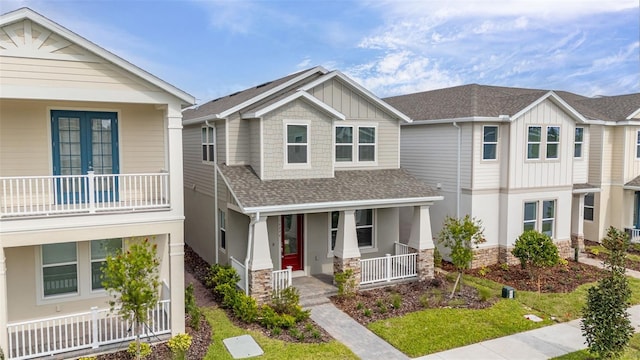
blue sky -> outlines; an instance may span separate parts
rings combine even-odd
[[[403,94],[470,83],[566,90],[589,96],[640,92],[640,9],[638,0],[396,0],[236,1],[232,0],[172,1],[167,0],[141,1],[3,0],[0,7],[2,13],[26,6],[195,96],[200,103],[316,65],[341,70],[381,97]]]

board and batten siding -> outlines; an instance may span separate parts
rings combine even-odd
[[[119,157],[120,173],[157,173],[166,168],[165,155],[165,130],[164,112],[150,105],[47,101],[10,100],[0,100],[0,176],[24,176],[51,175],[53,167],[51,129],[51,110],[88,111],[104,111],[117,113],[119,137]]]
[[[295,100],[267,114],[263,119],[263,135],[264,157],[263,180],[313,178],[326,178],[333,177],[332,144],[333,132],[332,119],[327,115],[305,101],[301,100]],[[308,129],[309,165],[286,165],[286,152],[285,141],[286,133],[285,124],[289,121],[309,122]]]
[[[584,150],[589,152],[588,175],[588,183],[595,185],[600,185],[602,182],[603,151],[603,137],[604,127],[601,125],[590,125],[590,138],[589,147]]]
[[[367,99],[349,85],[338,79],[334,78],[324,82],[313,88],[308,91],[309,93],[346,116],[346,118],[355,119],[383,119],[388,118],[388,113],[376,104]]]
[[[637,157],[638,137],[638,133],[640,130],[640,126],[627,126],[623,127],[620,127],[621,132],[624,132],[625,142],[624,140],[625,147],[624,151],[623,178],[623,183],[628,182],[640,175],[640,158]]]
[[[576,124],[576,127],[582,127],[583,130],[582,158],[577,158],[573,157],[573,183],[578,184],[587,183],[589,178],[589,165],[590,149],[591,145],[590,140],[590,127],[582,124]],[[574,143],[574,150],[575,148],[575,141]]]
[[[202,125],[195,125],[185,126],[183,129],[183,159],[184,185],[185,189],[189,189],[212,196],[214,192],[214,174],[215,168],[213,164],[209,164],[202,161],[202,142],[201,133]],[[216,143],[216,152],[218,147]],[[216,126],[216,129],[221,126]]]
[[[473,164],[473,182],[472,186],[474,190],[479,189],[497,189],[500,187],[501,173],[501,162],[508,162],[508,159],[503,157],[503,153],[501,150],[508,142],[508,137],[503,134],[506,133],[507,126],[493,123],[480,123],[472,125],[473,137],[473,147],[471,153]],[[496,151],[497,155],[495,160],[483,160],[483,130],[484,126],[498,126],[498,141]]]
[[[545,100],[524,114],[519,118],[512,121],[510,139],[510,152],[514,155],[511,159],[509,174],[509,188],[533,188],[567,186],[573,186],[573,158],[575,121],[550,100]],[[527,160],[527,144],[528,128],[531,124],[541,126],[540,160]],[[546,153],[546,126],[560,126],[559,159],[545,159]]]

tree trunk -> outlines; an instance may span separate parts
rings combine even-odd
[[[454,298],[453,297],[459,282],[461,279],[462,273],[458,272],[458,275],[455,283],[451,293],[450,295],[450,299]]]

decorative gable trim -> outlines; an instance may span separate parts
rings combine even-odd
[[[351,87],[356,89],[372,101],[386,110],[395,117],[408,123],[413,121],[406,115],[382,100],[368,90],[339,71],[335,70],[321,77],[316,80],[301,87],[300,90],[307,91],[335,77],[340,79],[351,86]]]
[[[75,44],[87,50],[96,56],[110,62],[152,84],[181,100],[185,104],[191,105],[195,103],[195,98],[191,95],[160,79],[86,39],[39,14],[28,8],[22,8],[0,16],[0,28],[9,29],[7,34],[10,39],[15,40],[17,36],[13,31],[21,27],[30,34],[33,29],[33,23],[45,29],[35,40],[32,35],[25,36],[26,40],[21,51],[15,44],[13,49],[6,41],[1,43],[0,55],[10,56],[13,50],[15,56],[33,55],[34,46],[39,47],[38,58],[43,49],[50,52]],[[53,44],[42,47],[44,40],[53,36],[58,36],[62,38]],[[61,56],[64,58],[86,61],[86,59],[71,55]]]
[[[588,122],[586,118],[567,103],[553,91],[550,91],[529,105],[509,118],[512,122],[529,111],[547,99],[551,100],[560,107],[578,122],[581,123],[586,123]]]
[[[320,109],[324,111],[333,117],[340,120],[345,120],[346,116],[308,93],[304,91],[297,91],[297,92],[274,103],[250,113],[242,114],[243,119],[257,118],[261,117],[270,112],[282,106],[298,99],[303,99],[318,107]]]
[[[638,108],[638,109],[631,113],[626,119],[627,120],[635,120],[633,119],[637,116],[640,116],[640,108]]]

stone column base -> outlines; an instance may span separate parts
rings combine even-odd
[[[344,258],[334,257],[334,264],[333,268],[334,274],[343,272],[350,269],[353,270],[353,279],[355,283],[355,289],[358,289],[360,285],[361,273],[360,258]]]
[[[578,248],[580,252],[584,251],[585,247],[584,242],[584,235],[582,234],[572,234],[571,237],[571,247],[576,248]]]
[[[264,269],[262,270],[249,271],[249,295],[255,298],[258,304],[262,304],[270,302],[272,295],[272,282],[271,284],[272,269]]]
[[[426,249],[420,250],[409,247],[410,251],[413,253],[417,253],[417,273],[419,281],[423,281],[430,280],[434,278],[434,255],[435,249]]]
[[[569,258],[573,258],[574,256],[574,251],[572,247],[572,240],[565,240],[563,241],[556,241],[554,242],[558,249],[558,251],[560,258],[564,259]]]

